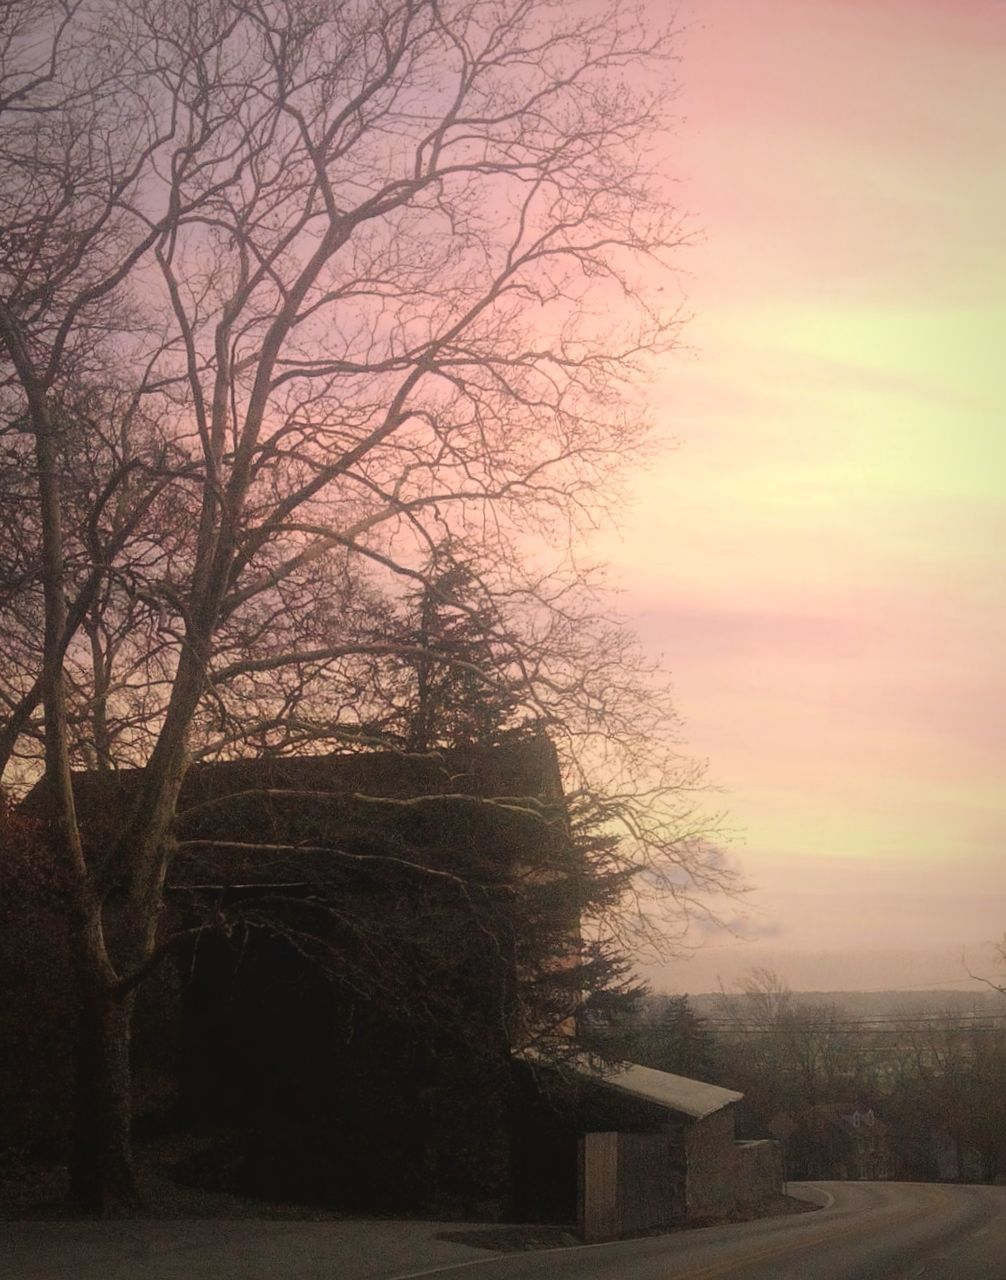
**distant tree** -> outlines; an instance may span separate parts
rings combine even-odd
[[[652,1047],[641,1061],[658,1069],[710,1081],[719,1080],[720,1064],[716,1038],[708,1022],[692,1008],[687,994],[655,1000],[650,1017],[655,1024],[651,1042]]]
[[[869,1061],[857,1050],[849,1020],[835,1005],[826,1003],[797,1003],[788,985],[773,971],[756,968],[741,982],[738,996],[721,996],[717,1018],[724,1082],[746,1093],[742,1109],[746,1125],[763,1134],[776,1112],[796,1113],[820,1103],[851,1103],[875,1094],[876,1084]]]
[[[992,990],[1006,996],[1006,982],[991,978],[986,975],[973,973],[965,961],[965,968],[972,979],[982,982]],[[999,968],[1006,972],[1006,933],[996,945],[995,950],[996,960]]]
[[[957,1146],[959,1163],[965,1163],[970,1152],[981,1160],[983,1180],[994,1182],[1006,1169],[1006,1103],[1001,1085],[1006,1067],[1006,1029],[998,1020],[947,1014],[906,1021],[897,1032],[899,1051],[886,1082],[887,1105],[906,1131],[920,1136],[926,1145],[942,1134],[950,1137]]]
[[[611,1011],[604,1009],[587,1022],[584,1029],[586,1043],[605,1057],[630,1061],[659,1070],[707,1081],[718,1081],[720,1067],[717,1039],[708,1022],[693,1010],[687,995],[655,995],[639,990],[632,1005],[617,1007]]]

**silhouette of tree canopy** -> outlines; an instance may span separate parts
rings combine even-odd
[[[626,634],[598,609],[576,552],[580,537],[621,504],[620,475],[647,450],[644,380],[679,332],[670,281],[682,235],[655,147],[668,118],[660,74],[674,54],[669,32],[650,31],[641,11],[620,0],[594,7],[488,0],[11,0],[0,15],[0,350],[3,359],[0,482],[19,506],[4,505],[3,634],[15,655],[3,674],[2,764],[45,769],[51,805],[49,840],[68,882],[80,1028],[71,1190],[95,1206],[132,1202],[129,1037],[136,986],[160,950],[161,893],[174,851],[176,801],[192,758],[371,745],[387,726],[386,688],[406,646],[379,624],[396,617],[403,589],[423,590],[430,554],[448,532],[515,623],[523,702],[547,717],[567,773],[573,821],[622,827],[617,876],[636,872],[622,927],[666,940],[695,905],[697,886],[730,882],[693,795],[701,774],[676,752],[674,711]],[[143,771],[123,824],[102,850],[85,851],[70,775],[75,762],[109,770],[125,761]],[[672,906],[659,922],[643,907],[648,895]],[[461,716],[461,688],[455,683],[448,715]]]

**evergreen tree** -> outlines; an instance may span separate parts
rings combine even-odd
[[[593,1051],[604,1057],[631,1061],[659,1070],[707,1081],[716,1081],[720,1070],[715,1035],[705,1020],[692,1008],[687,995],[654,995],[637,988],[633,999],[622,999],[605,1008],[603,1004],[596,1005],[600,1015],[592,1018],[585,1030],[585,1041]]]
[[[399,637],[403,645],[402,663],[408,683],[402,694],[400,738],[408,751],[426,751],[440,747],[490,746],[519,730],[520,694],[508,670],[507,646],[489,606],[483,599],[475,573],[465,563],[451,563],[440,569],[435,562],[424,572],[422,585],[407,597]]]

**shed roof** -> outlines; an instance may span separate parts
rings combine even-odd
[[[702,1119],[742,1099],[742,1093],[712,1084],[631,1063],[603,1064],[588,1054],[581,1053],[565,1058],[566,1065],[578,1075],[603,1088],[610,1089],[642,1101],[693,1119]],[[532,1050],[526,1050],[522,1056],[531,1059],[546,1060]]]
[[[702,1119],[741,1099],[743,1093],[686,1077],[630,1063],[621,1063],[614,1070],[606,1073],[595,1070],[583,1071],[601,1085],[694,1119]]]

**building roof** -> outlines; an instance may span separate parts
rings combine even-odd
[[[554,747],[543,733],[487,747],[468,747],[417,754],[386,751],[196,763],[188,770],[179,795],[176,834],[180,842],[168,876],[171,887],[309,883],[331,872],[333,848],[354,855],[374,853],[374,843],[394,843],[399,854],[450,867],[458,860],[475,875],[473,851],[486,853],[486,874],[496,874],[500,863],[540,855],[567,840],[561,779]],[[73,789],[88,853],[116,838],[141,791],[143,770],[74,773]],[[21,805],[28,814],[45,814],[50,806],[44,778]]]
[[[702,1119],[742,1099],[742,1093],[712,1084],[627,1062],[611,1065],[585,1054],[578,1054],[566,1059],[566,1064],[578,1075],[596,1085],[693,1119]],[[534,1059],[539,1056],[532,1051],[525,1051],[524,1056]]]
[[[179,814],[207,800],[260,788],[315,788],[341,794],[366,791],[378,796],[397,797],[463,794],[478,797],[533,797],[562,804],[563,790],[555,748],[545,733],[536,733],[490,746],[473,746],[414,753],[385,750],[292,756],[277,756],[194,763],[186,772],[179,798]],[[121,805],[134,799],[143,781],[143,769],[126,768],[112,771],[74,772],[73,787],[78,804],[89,811],[102,811],[111,803]],[[43,777],[32,789],[20,807],[28,814],[46,813],[49,806],[47,783]]]
[[[849,1134],[865,1137],[874,1136],[886,1136],[890,1131],[889,1126],[875,1114],[872,1108],[858,1104],[817,1104],[809,1109],[808,1114],[812,1121],[829,1124]]]
[[[702,1119],[741,1099],[742,1093],[697,1080],[631,1063],[624,1063],[607,1073],[591,1073],[598,1084],[695,1119]]]

